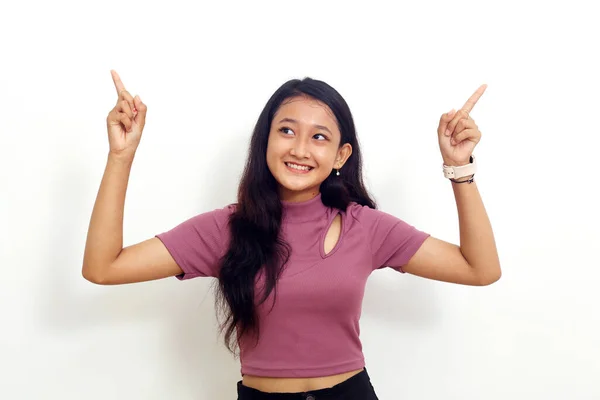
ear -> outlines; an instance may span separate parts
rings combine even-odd
[[[334,164],[334,169],[338,169],[342,168],[345,163],[351,155],[352,153],[352,146],[348,143],[346,143],[338,149],[337,155]]]

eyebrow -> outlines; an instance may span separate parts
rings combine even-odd
[[[316,127],[314,128],[325,130],[331,134],[333,133],[325,126],[316,124],[312,126]],[[290,118],[283,118],[283,119],[279,121],[279,123],[288,122],[293,123],[297,123],[299,122],[295,120]]]

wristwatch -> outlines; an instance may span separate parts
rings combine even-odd
[[[468,176],[475,174],[477,167],[476,161],[474,156],[470,156],[470,163],[465,165],[459,166],[448,166],[443,164],[444,177],[450,179],[456,179]]]

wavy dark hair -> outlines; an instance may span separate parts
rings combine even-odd
[[[328,106],[335,116],[341,136],[340,147],[347,142],[352,146],[352,153],[344,165],[342,174],[338,177],[332,172],[320,185],[321,198],[325,206],[345,210],[351,201],[376,209],[376,204],[370,197],[363,182],[361,153],[352,114],[345,100],[334,88],[324,82],[307,77],[301,80],[297,79],[290,80],[277,89],[266,104],[259,117],[250,140],[248,156],[238,190],[237,206],[229,221],[231,236],[229,248],[222,260],[216,295],[217,315],[225,316],[220,325],[228,350],[235,354],[243,335],[253,335],[258,342],[259,330],[257,306],[263,303],[273,291],[276,298],[276,284],[291,253],[291,248],[280,236],[282,209],[277,182],[268,167],[266,159],[267,146],[272,120],[282,103],[288,99],[299,96],[305,96],[319,101]],[[262,268],[265,280],[262,296],[256,297],[255,279]]]

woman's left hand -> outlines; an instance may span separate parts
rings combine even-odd
[[[488,86],[484,84],[478,88],[476,92],[470,97],[462,108],[457,111],[452,110],[448,113],[446,113],[441,116],[438,128],[438,138],[444,164],[447,165],[459,166],[469,164],[471,156],[475,147],[481,138],[481,134],[474,120],[470,117],[470,113],[477,102]]]

